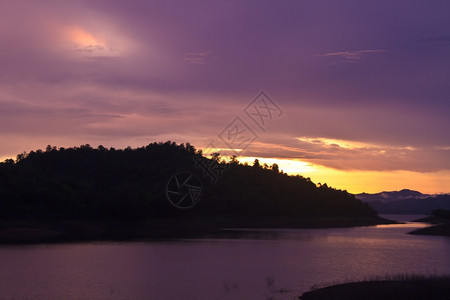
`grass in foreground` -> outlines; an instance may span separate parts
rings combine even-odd
[[[424,299],[450,299],[450,275],[412,275],[400,274],[398,275],[389,275],[382,277],[376,277],[358,282],[351,282],[343,283],[317,289],[305,293],[298,299],[309,300],[336,299],[336,300],[343,299],[349,300],[356,299],[372,300],[385,299],[407,300]]]

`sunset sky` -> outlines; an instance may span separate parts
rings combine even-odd
[[[253,161],[255,157],[269,164],[276,162],[287,173],[300,174],[313,180],[355,193],[409,188],[426,193],[450,193],[450,0],[370,1],[301,0],[289,1],[117,1],[113,0],[39,1],[1,0],[0,5],[0,162],[21,152],[45,148],[49,144],[60,147],[78,146],[82,144],[119,148],[144,146],[155,141],[189,142],[197,148],[206,148],[210,143],[225,156],[235,152],[223,140],[237,119],[255,137],[245,149],[236,149],[240,161]],[[261,112],[265,112],[264,126],[258,126],[246,109],[255,109],[261,90],[270,98],[264,101],[273,109],[271,115],[260,105]]]

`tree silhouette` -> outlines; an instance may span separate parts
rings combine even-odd
[[[71,148],[57,148],[49,145],[45,151],[39,150],[18,154],[16,161],[9,159],[0,164],[0,218],[90,218],[95,219],[114,218],[137,219],[177,214],[176,209],[171,207],[165,197],[164,190],[168,180],[177,172],[187,170],[197,173],[204,182],[209,182],[194,165],[194,158],[202,154],[188,143],[179,145],[170,141],[163,143],[152,143],[144,147],[134,149],[129,147],[123,150],[100,146],[95,149],[88,144]],[[355,217],[376,215],[375,211],[345,191],[333,189],[325,184],[317,186],[310,180],[299,175],[293,177],[281,172],[275,163],[270,167],[262,168],[257,158],[252,165],[238,163],[237,157],[231,157],[229,164],[220,160],[220,153],[214,153],[213,157],[204,159],[218,162],[227,170],[216,184],[207,185],[206,195],[192,213],[211,216],[234,215],[247,215],[272,217],[281,216],[309,217],[314,216],[344,216]]]

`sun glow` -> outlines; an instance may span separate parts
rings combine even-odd
[[[266,164],[270,167],[274,162],[278,165],[280,170],[290,175],[300,175],[306,178],[310,178],[314,183],[325,183],[334,188],[346,190],[351,193],[360,193],[365,192],[374,193],[383,191],[400,190],[406,188],[414,189],[424,193],[432,194],[437,192],[444,193],[449,193],[450,172],[444,171],[429,173],[424,173],[398,170],[394,171],[370,171],[358,170],[352,171],[335,169],[304,161],[293,159],[265,158],[259,157],[238,157],[239,162],[252,165],[255,159],[259,160],[260,165]]]
[[[67,34],[70,41],[71,41],[75,44],[82,47],[105,47],[105,42],[97,37],[97,38],[93,36],[93,35],[82,28],[81,27],[73,26],[75,27],[71,27],[67,30]]]
[[[74,26],[62,26],[61,37],[63,43],[69,51],[83,57],[113,57],[122,55],[125,45],[129,51],[131,43],[118,32],[112,29],[97,27],[90,29],[76,25]]]
[[[258,159],[260,164],[262,165],[266,164],[270,166],[275,163],[279,166],[279,169],[286,173],[291,174],[299,174],[297,173],[307,174],[316,171],[316,166],[310,163],[299,160],[289,159],[268,158],[256,157],[238,157],[239,162],[244,163],[248,163],[249,165],[253,165],[254,159]]]

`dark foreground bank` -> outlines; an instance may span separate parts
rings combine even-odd
[[[138,241],[181,238],[199,238],[211,236],[219,236],[227,232],[221,228],[321,228],[367,226],[382,224],[391,224],[395,222],[386,219],[373,217],[351,218],[259,218],[227,217],[219,218],[197,217],[195,218],[159,218],[137,221],[119,221],[105,220],[101,221],[85,220],[0,220],[0,244],[22,244],[45,243],[77,242],[84,241]]]
[[[445,224],[441,224],[423,228],[410,232],[410,234],[423,235],[428,235],[445,236],[449,236],[450,238],[450,223],[443,223]]]
[[[340,284],[322,288],[305,293],[298,299],[309,300],[314,300],[331,299],[338,300],[342,299],[351,300],[383,300],[390,299],[401,300],[430,299],[439,300],[450,299],[450,276],[437,276],[399,275],[392,278],[375,279],[370,281],[354,282]]]
[[[427,235],[450,236],[450,211],[448,210],[439,209],[432,212],[432,215],[414,221],[417,222],[422,222],[434,225],[429,227],[423,228],[410,232],[410,234]]]

